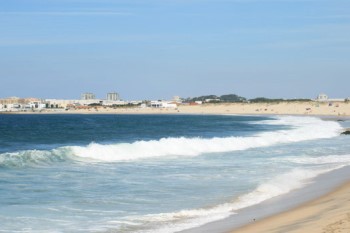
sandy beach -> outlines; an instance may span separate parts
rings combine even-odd
[[[286,233],[284,232],[293,233],[346,233],[350,232],[350,181],[329,194],[291,210],[256,222],[243,227],[236,230],[230,233]]]
[[[223,104],[216,105],[214,104],[195,106],[180,106],[179,108],[180,112],[185,112],[204,113],[239,114],[270,114],[293,115],[325,115],[346,116],[350,115],[350,103],[334,103],[330,106],[328,103],[308,102],[282,102],[280,103],[263,103]]]
[[[40,112],[42,113],[54,113],[58,114],[62,113],[69,114],[247,114],[254,114],[261,115],[265,114],[274,115],[310,115],[333,116],[350,116],[350,103],[340,102],[336,102],[331,104],[324,102],[282,102],[278,103],[234,103],[218,104],[188,105],[180,105],[176,108],[143,108],[137,107],[133,108],[129,107],[114,108],[104,107],[92,107],[88,109],[71,109],[67,110],[61,109],[46,109]],[[12,112],[15,113],[36,113],[34,112]]]

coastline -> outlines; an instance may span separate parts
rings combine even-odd
[[[284,195],[278,196],[255,205],[240,210],[229,217],[215,222],[208,223],[199,227],[181,231],[181,233],[200,233],[205,232],[228,233],[302,233],[306,232],[311,233],[348,233],[350,228],[350,181],[348,177],[350,176],[350,165],[321,175],[307,186]],[[344,227],[345,231],[341,231]]]
[[[232,233],[277,233],[281,232],[296,233],[302,233],[306,232],[311,233],[350,233],[350,165],[343,164],[344,167],[319,176],[309,185],[296,192],[296,194],[289,194],[281,198],[282,202],[276,201],[277,204],[283,205],[283,201],[295,203],[281,211],[281,209],[273,214],[269,214],[250,222],[237,227],[233,227],[230,231],[225,231]],[[336,120],[347,121],[343,127],[349,126],[349,117],[345,115],[342,119],[338,116],[330,116],[318,115],[318,117],[324,120]]]
[[[250,224],[237,229],[230,233],[247,233],[252,232],[257,233],[261,232],[268,233],[286,232],[293,233],[301,233],[305,232],[312,233],[335,233],[333,232],[342,233],[346,233],[350,231],[350,181],[349,181],[329,193],[317,199],[285,212],[276,215]]]
[[[350,116],[350,103],[341,102],[330,105],[328,103],[312,102],[282,102],[280,103],[226,103],[218,104],[188,105],[180,105],[176,108],[142,108],[138,107],[130,108],[117,108],[97,107],[86,109],[71,109],[67,110],[61,109],[46,109],[40,112],[35,111],[25,112],[0,112],[2,114],[226,114],[249,115],[298,115],[321,116],[333,116],[342,117]]]
[[[228,233],[302,233],[306,232],[311,233],[350,233],[350,166],[343,166],[344,167],[321,175],[312,180],[310,184],[300,189],[284,195],[273,198],[256,205],[240,210],[235,214],[225,219],[209,223],[202,226],[183,231],[180,233],[198,233],[205,232]],[[342,117],[331,115],[316,115],[323,120],[344,120],[348,121],[350,119],[347,115]]]

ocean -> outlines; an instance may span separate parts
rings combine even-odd
[[[342,129],[350,126],[350,122],[326,121],[316,117],[280,116],[191,115],[0,115],[0,232],[78,232],[95,232],[102,233],[127,232],[161,233],[181,231],[239,214],[241,210],[306,187],[319,176],[350,165],[350,136],[339,135]]]

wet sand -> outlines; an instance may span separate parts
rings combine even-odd
[[[240,228],[231,232],[232,233],[309,233],[350,233],[350,181],[330,193],[317,199],[307,203],[301,206],[288,211],[253,223]]]

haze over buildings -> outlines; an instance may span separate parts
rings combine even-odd
[[[96,98],[95,94],[90,92],[81,93],[81,99],[51,99],[29,98],[10,97],[2,99],[0,99],[0,112],[40,112],[44,110],[55,110],[64,111],[80,109],[97,109],[97,107],[108,108],[126,107],[137,108],[170,108],[175,109],[180,105],[198,105],[214,103],[246,103],[246,104],[259,102],[266,103],[277,103],[284,99],[275,99],[258,98],[249,100],[243,97],[234,94],[219,96],[213,95],[184,99],[179,96],[173,96],[173,100],[131,100],[127,101],[121,100],[117,92],[111,92],[106,94],[106,99],[100,99]],[[314,100],[306,99],[284,100],[288,102],[304,102],[302,101],[311,102],[327,102],[332,106],[333,102],[344,102],[348,103],[350,97],[346,98],[329,98],[328,95],[321,93]]]

